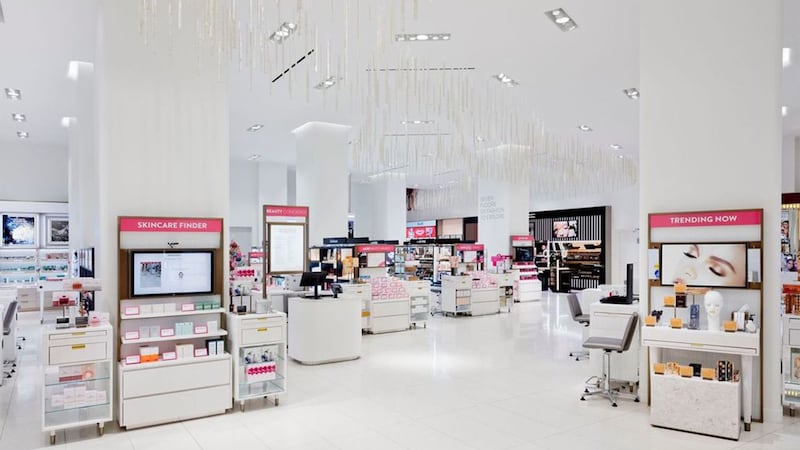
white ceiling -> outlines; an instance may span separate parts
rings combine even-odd
[[[378,36],[390,40],[393,33],[452,33],[452,40],[445,42],[390,43],[379,55],[376,65],[391,65],[405,55],[442,65],[476,67],[470,76],[479,87],[494,74],[504,72],[521,84],[512,91],[521,112],[542,119],[548,131],[564,138],[578,137],[606,149],[613,143],[622,145],[624,154],[635,159],[638,153],[638,106],[621,92],[625,88],[638,86],[638,2],[634,0],[597,1],[589,0],[496,0],[492,1],[420,0],[417,20],[407,14],[405,26],[389,27],[389,20],[378,19],[380,6],[401,1],[340,0],[334,3],[337,9],[328,6],[331,2],[304,0],[310,22],[319,25],[320,72],[309,72],[309,82],[313,85],[325,78],[326,40],[331,39],[333,74],[346,73],[337,101],[336,87],[324,93],[311,88],[307,102],[305,72],[300,71],[293,81],[290,93],[287,80],[271,83],[280,66],[263,73],[230,67],[230,121],[231,159],[242,160],[253,154],[262,155],[262,160],[294,164],[293,129],[309,121],[325,121],[352,125],[357,131],[369,113],[361,103],[344,98],[349,90],[366,89],[360,74],[373,65],[370,56],[376,54]],[[6,22],[0,25],[0,89],[7,87],[22,89],[23,101],[13,102],[0,97],[0,142],[17,141],[16,130],[27,130],[32,137],[26,142],[66,145],[67,133],[60,125],[61,117],[71,115],[77,100],[66,74],[69,60],[94,60],[96,0],[1,0]],[[795,63],[785,71],[784,98],[790,114],[785,120],[785,132],[800,135],[800,2],[785,1],[784,42],[795,49]],[[575,31],[563,33],[542,13],[558,7],[565,9],[579,25]],[[346,2],[351,9],[361,6],[357,31],[353,13],[347,21],[349,67],[337,70],[337,58],[342,59],[345,23],[341,10]],[[298,40],[286,47],[285,62],[293,61],[313,45],[313,39]],[[282,0],[283,20],[295,20],[293,0]],[[26,124],[13,123],[10,113],[23,112],[29,117]],[[401,131],[400,120],[428,117],[393,117],[388,120]],[[256,134],[244,130],[255,122],[266,126]],[[595,131],[583,134],[576,129],[579,124],[590,124]],[[441,122],[436,127],[442,132],[453,125]],[[304,63],[306,70],[313,68],[313,56]],[[416,0],[405,0],[405,5],[413,5]],[[426,182],[413,177],[410,183]]]

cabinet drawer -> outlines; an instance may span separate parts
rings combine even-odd
[[[123,399],[142,397],[224,385],[228,391],[229,398],[230,392],[231,363],[230,359],[206,361],[192,361],[186,364],[164,367],[145,368],[123,372],[121,386]]]
[[[88,362],[105,359],[109,359],[107,343],[103,342],[95,342],[93,343],[86,343],[58,346],[53,346],[49,348],[49,352],[48,365],[54,365]]]
[[[788,332],[789,340],[788,344],[791,346],[800,346],[800,329],[789,329]]]
[[[96,331],[83,331],[79,332],[67,333],[49,334],[49,340],[54,341],[62,341],[72,339],[76,339],[96,341],[98,340],[105,339],[107,335],[107,331],[103,330]]]
[[[242,345],[245,345],[274,342],[280,342],[283,338],[283,326],[268,327],[264,326],[259,328],[243,329],[241,332],[241,341]]]
[[[241,321],[241,327],[243,330],[248,329],[257,329],[267,327],[280,327],[286,322],[281,318],[254,318],[252,319],[245,319]]]
[[[372,317],[399,315],[408,315],[410,307],[408,301],[403,301],[401,302],[373,302],[372,309]]]

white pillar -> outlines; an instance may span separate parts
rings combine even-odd
[[[482,179],[478,183],[478,233],[479,237],[478,242],[485,245],[485,254],[486,266],[488,270],[491,261],[490,257],[499,254],[507,255],[510,251],[510,235],[523,235],[529,233],[529,186],[520,184],[511,184],[501,181]]]
[[[349,211],[353,215],[354,225],[354,237],[371,237],[375,236],[374,229],[374,214],[373,209],[375,194],[370,183],[355,182],[351,184],[350,206]]]
[[[764,290],[762,318],[763,402],[765,420],[771,421],[780,418],[780,358],[781,346],[778,301],[781,294],[779,274],[779,228],[781,192],[781,121],[779,100],[781,73],[781,1],[717,0],[696,1],[652,0],[640,3],[640,178],[640,261],[647,261],[647,214],[651,212],[755,208],[764,208],[763,280]],[[646,264],[640,264],[642,315],[647,305]],[[648,373],[643,363],[639,373]]]
[[[287,165],[278,163],[271,163],[261,162],[258,166],[258,202],[256,206],[259,224],[256,228],[254,235],[258,238],[254,243],[260,245],[263,243],[263,226],[261,223],[263,211],[262,206],[267,204],[276,205],[288,205],[288,181],[287,174],[288,170]]]
[[[121,215],[223,217],[227,219],[229,212],[229,138],[228,93],[225,70],[218,71],[213,49],[204,48],[195,35],[193,26],[184,26],[182,32],[167,33],[167,14],[159,14],[160,32],[145,45],[139,29],[139,3],[101,0],[95,69],[97,92],[98,171],[100,178],[100,246],[98,275],[103,281],[102,299],[97,308],[116,314],[118,285],[117,217]],[[183,19],[185,24],[194,24],[203,5],[183,2]]]
[[[96,247],[99,243],[99,175],[97,169],[97,147],[96,142],[94,65],[89,63],[79,63],[74,85],[76,98],[80,99],[73,117],[69,119],[68,138],[69,162],[69,189],[70,243],[71,248]]]
[[[296,139],[297,160],[296,171],[296,205],[309,206],[309,245],[321,245],[323,237],[336,237],[347,236],[349,178],[347,144],[350,126],[319,122],[309,122],[292,131]]]
[[[796,137],[792,135],[783,136],[782,147],[782,158],[781,162],[782,172],[781,178],[782,182],[781,188],[783,193],[787,193],[798,192],[795,190],[796,168]]]
[[[397,240],[401,243],[405,238],[406,212],[406,174],[384,173],[373,178],[372,182],[366,185],[372,193],[372,204],[370,208],[372,231],[369,237],[373,239],[384,240]]]

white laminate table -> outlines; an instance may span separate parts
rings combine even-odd
[[[301,363],[310,365],[352,360],[360,357],[362,344],[361,329],[362,304],[360,299],[343,294],[337,299],[330,297],[323,297],[319,299],[292,297],[288,300],[289,337],[288,342],[288,356]]]

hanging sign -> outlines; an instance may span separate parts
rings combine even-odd
[[[164,218],[142,217],[121,217],[119,226],[120,232],[210,232],[217,233],[222,231],[222,220],[218,219],[184,218]]]
[[[395,251],[395,245],[387,244],[369,244],[367,245],[360,245],[356,246],[356,253],[390,253]]]
[[[651,228],[697,227],[738,226],[761,225],[761,210],[740,210],[738,211],[722,211],[702,212],[680,213],[669,213],[651,214],[649,220]]]
[[[457,251],[480,251],[480,252],[484,251],[484,244],[456,244],[455,249]]]

